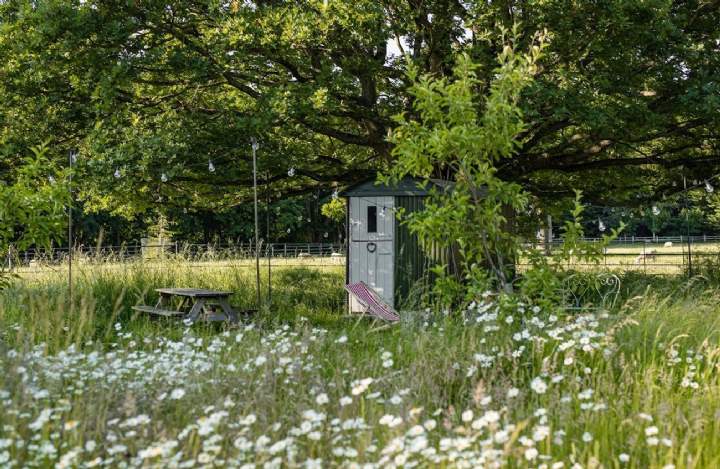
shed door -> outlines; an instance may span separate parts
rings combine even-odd
[[[363,281],[375,290],[390,306],[394,306],[394,230],[395,222],[393,197],[351,197],[349,201],[350,217],[350,234],[349,279],[351,283]],[[351,311],[356,312],[362,311],[362,307],[354,302],[350,305]]]
[[[356,241],[368,241],[385,240],[392,241],[394,233],[394,197],[353,197],[349,199],[350,207],[350,220],[351,228],[350,239]]]

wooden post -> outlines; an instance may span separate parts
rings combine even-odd
[[[267,171],[265,175],[266,193],[266,242],[269,243],[270,241],[270,205],[271,203],[269,185],[269,174]]]
[[[274,246],[270,244],[268,246],[268,300],[268,304],[272,303],[271,302],[271,265],[272,259],[274,252]]]
[[[256,151],[258,147],[257,139],[252,136],[251,142],[253,161],[253,175],[254,197],[254,216],[255,228],[256,274],[256,293],[257,305],[259,308],[261,302],[260,283],[260,263],[259,240],[258,202],[257,185],[257,172]]]
[[[646,245],[643,241],[643,255],[642,253],[643,259],[643,263],[644,271],[645,275],[647,273],[646,260],[647,259],[646,254]]]
[[[72,172],[73,166],[76,156],[75,150],[71,150],[68,155],[68,161],[70,170],[69,175],[69,185],[68,183],[69,191],[68,214],[68,284],[69,306],[71,312],[72,312],[73,302],[73,282],[72,278],[73,242],[72,206],[73,205],[72,182]]]
[[[552,222],[552,216],[548,214],[546,219],[546,223],[544,235],[544,246],[545,256],[551,256],[552,244],[553,231]]]
[[[690,229],[689,216],[689,209],[687,195],[687,185],[685,176],[683,176],[685,204],[686,214],[687,237],[688,257],[688,272],[689,278],[693,276],[692,256],[691,249]]]

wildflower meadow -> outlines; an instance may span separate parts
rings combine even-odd
[[[88,265],[81,270],[74,314],[69,313],[60,273],[15,284],[0,295],[0,367],[0,464],[4,467],[449,467],[716,467],[720,461],[720,380],[720,323],[716,316],[720,292],[703,285],[628,276],[616,306],[582,311],[545,310],[530,304],[497,301],[488,293],[464,311],[460,320],[419,311],[393,326],[338,316],[334,310],[343,303],[341,272],[294,268],[276,276],[277,306],[235,326],[186,326],[129,315],[126,306],[169,278],[182,282],[194,275],[191,268],[179,262],[159,272],[133,263],[117,269]],[[200,278],[205,285],[244,291],[253,283],[245,265],[221,271],[205,270]]]

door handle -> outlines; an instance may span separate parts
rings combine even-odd
[[[373,253],[376,251],[377,247],[376,243],[372,242],[368,242],[370,243],[367,243],[366,248],[368,252]]]

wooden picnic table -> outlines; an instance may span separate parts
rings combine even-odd
[[[230,292],[191,288],[161,288],[156,290],[160,296],[155,306],[138,305],[133,307],[134,310],[160,316],[182,319],[187,324],[191,324],[199,320],[214,321],[238,321],[238,315],[229,304],[228,299],[232,293]]]

